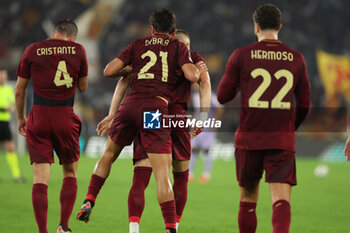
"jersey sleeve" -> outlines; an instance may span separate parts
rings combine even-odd
[[[122,53],[117,57],[124,62],[124,65],[130,65],[132,60],[133,51],[134,45],[135,42],[130,44],[122,51]]]
[[[227,63],[225,72],[219,84],[217,92],[217,98],[219,102],[219,103],[223,104],[233,99],[236,95],[239,84],[239,67],[238,50],[236,50],[231,56],[228,61]]]
[[[305,61],[303,56],[301,56],[302,64],[302,68],[301,72],[295,91],[296,108],[295,119],[295,131],[299,127],[306,117],[309,110],[310,104],[310,85],[307,70]]]
[[[184,43],[178,41],[178,62],[177,60],[179,67],[181,67],[187,63],[193,63],[192,61],[191,54],[188,49]]]
[[[191,51],[191,57],[192,59],[194,64],[195,64],[202,61],[205,63],[205,59],[200,55],[196,52]]]
[[[29,58],[32,46],[28,46],[23,55],[18,66],[17,72],[17,76],[19,76],[26,79],[30,79],[31,75],[31,68],[30,70],[31,63]]]
[[[298,78],[298,82],[296,86],[295,93],[297,95],[305,93],[310,93],[310,86],[308,74],[305,61],[303,56],[301,54],[302,67],[299,79]]]
[[[85,49],[82,45],[81,47],[81,55],[82,53],[81,64],[79,74],[79,78],[82,78],[88,76],[88,65],[86,53]]]

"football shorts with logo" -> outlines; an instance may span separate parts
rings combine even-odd
[[[147,153],[158,153],[171,154],[171,140],[170,135],[171,129],[160,127],[160,129],[143,129],[144,125],[143,118],[144,112],[155,112],[158,110],[163,115],[168,115],[168,104],[163,99],[156,97],[147,97],[141,98],[134,96],[127,96],[121,105],[113,122],[109,134],[110,138],[118,145],[126,146],[131,144],[139,131],[140,142]],[[162,120],[162,116],[160,116],[160,121]]]
[[[190,160],[191,150],[191,142],[189,133],[189,129],[185,127],[176,127],[171,129],[172,152],[172,156],[174,160]],[[169,116],[179,116],[177,117],[171,117],[171,121],[182,121],[186,122],[187,118],[186,119],[187,114],[186,107],[182,104],[173,103],[169,105]],[[134,162],[137,160],[148,158],[147,153],[142,144],[140,134],[138,134],[134,141],[133,158]]]

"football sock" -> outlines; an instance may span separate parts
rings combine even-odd
[[[241,233],[255,233],[257,226],[256,207],[256,203],[249,202],[245,202],[241,201],[238,215],[238,219],[239,231]]]
[[[19,167],[17,154],[14,152],[7,152],[6,154],[6,158],[8,165],[10,168],[12,176],[15,179],[20,177],[21,176],[20,169]]]
[[[62,224],[67,227],[68,227],[68,222],[71,215],[76,198],[77,194],[77,179],[74,177],[67,177],[63,179],[63,182],[60,195],[61,211],[61,215],[60,224]]]
[[[139,223],[137,222],[129,222],[129,233],[139,233]]]
[[[86,197],[87,200],[91,200],[93,202],[92,205],[94,205],[96,198],[106,179],[94,174],[91,177],[90,183],[88,189],[88,193]]]
[[[129,218],[129,222],[135,222],[139,223],[143,210],[144,210],[145,200],[144,192],[149,183],[152,172],[152,168],[150,167],[135,167],[134,170],[133,183],[129,193],[128,202]]]
[[[168,201],[161,203],[160,204],[161,209],[165,224],[167,230],[168,229],[174,229],[176,233],[176,215],[175,200],[170,200],[172,201]]]
[[[188,179],[189,175],[189,170],[187,170],[183,172],[175,172],[173,171],[174,182],[173,187],[174,194],[176,206],[176,222],[179,223],[184,209],[186,204],[187,198]]]
[[[47,190],[48,186],[44,184],[40,183],[35,183],[37,184],[33,184],[32,191],[32,202],[35,216],[36,220],[39,230],[39,232],[43,232],[48,233],[47,228],[47,213],[48,205]]]
[[[272,224],[273,226],[273,233],[288,233],[289,231],[290,224],[291,220],[291,214],[290,205],[288,201],[282,199],[277,201],[273,204]]]

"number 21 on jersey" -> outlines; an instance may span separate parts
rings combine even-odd
[[[55,85],[57,86],[61,86],[66,85],[67,89],[68,88],[72,87],[73,79],[69,74],[67,71],[66,61],[63,60],[59,62],[57,68],[54,80]],[[63,73],[63,79],[61,79],[62,75]]]
[[[270,85],[272,80],[270,73],[266,69],[260,68],[255,68],[251,73],[251,77],[254,79],[261,76],[264,79],[260,85],[251,96],[249,100],[248,104],[250,108],[260,108],[265,109],[269,108],[270,103],[267,101],[260,100],[260,98],[264,93]],[[274,73],[274,77],[278,80],[282,78],[286,78],[286,82],[276,95],[271,102],[271,109],[291,109],[291,103],[282,101],[283,99],[292,88],[293,86],[293,74],[289,71],[285,69],[281,69]]]
[[[152,73],[147,73],[150,68],[156,64],[157,60],[157,56],[153,51],[149,50],[148,51],[142,54],[140,58],[144,59],[147,57],[151,58],[150,59],[148,63],[144,66],[142,68],[138,74],[138,79],[154,79],[154,74]],[[162,80],[163,82],[167,82],[168,80],[168,67],[167,58],[168,52],[166,52],[160,51],[159,57],[160,56],[161,57],[162,69]]]

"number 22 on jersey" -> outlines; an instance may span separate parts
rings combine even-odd
[[[68,88],[72,87],[73,79],[69,74],[67,71],[66,61],[63,60],[59,62],[57,68],[54,80],[55,85],[57,86],[61,86],[66,85],[67,89]],[[62,73],[63,75],[63,79],[61,79]]]
[[[144,66],[142,68],[138,74],[138,79],[154,79],[154,74],[152,73],[147,73],[150,68],[156,64],[157,60],[157,56],[153,51],[149,50],[148,51],[142,54],[140,58],[144,59],[147,57],[151,58],[150,59],[148,63]],[[163,82],[167,82],[168,80],[168,67],[167,58],[168,52],[166,52],[160,51],[159,57],[160,56],[161,57],[162,69],[162,80]]]
[[[264,93],[270,85],[272,80],[270,73],[266,69],[260,68],[255,68],[251,73],[251,77],[254,79],[260,76],[264,79],[263,80],[259,87],[255,91],[251,96],[249,100],[248,104],[250,108],[261,108],[265,109],[269,108],[269,101],[260,100],[260,98]],[[286,82],[276,95],[271,102],[271,109],[287,109],[287,110],[291,108],[291,103],[282,101],[283,99],[292,88],[293,86],[293,74],[289,71],[285,69],[279,69],[273,76],[278,80],[281,78],[285,78]]]

